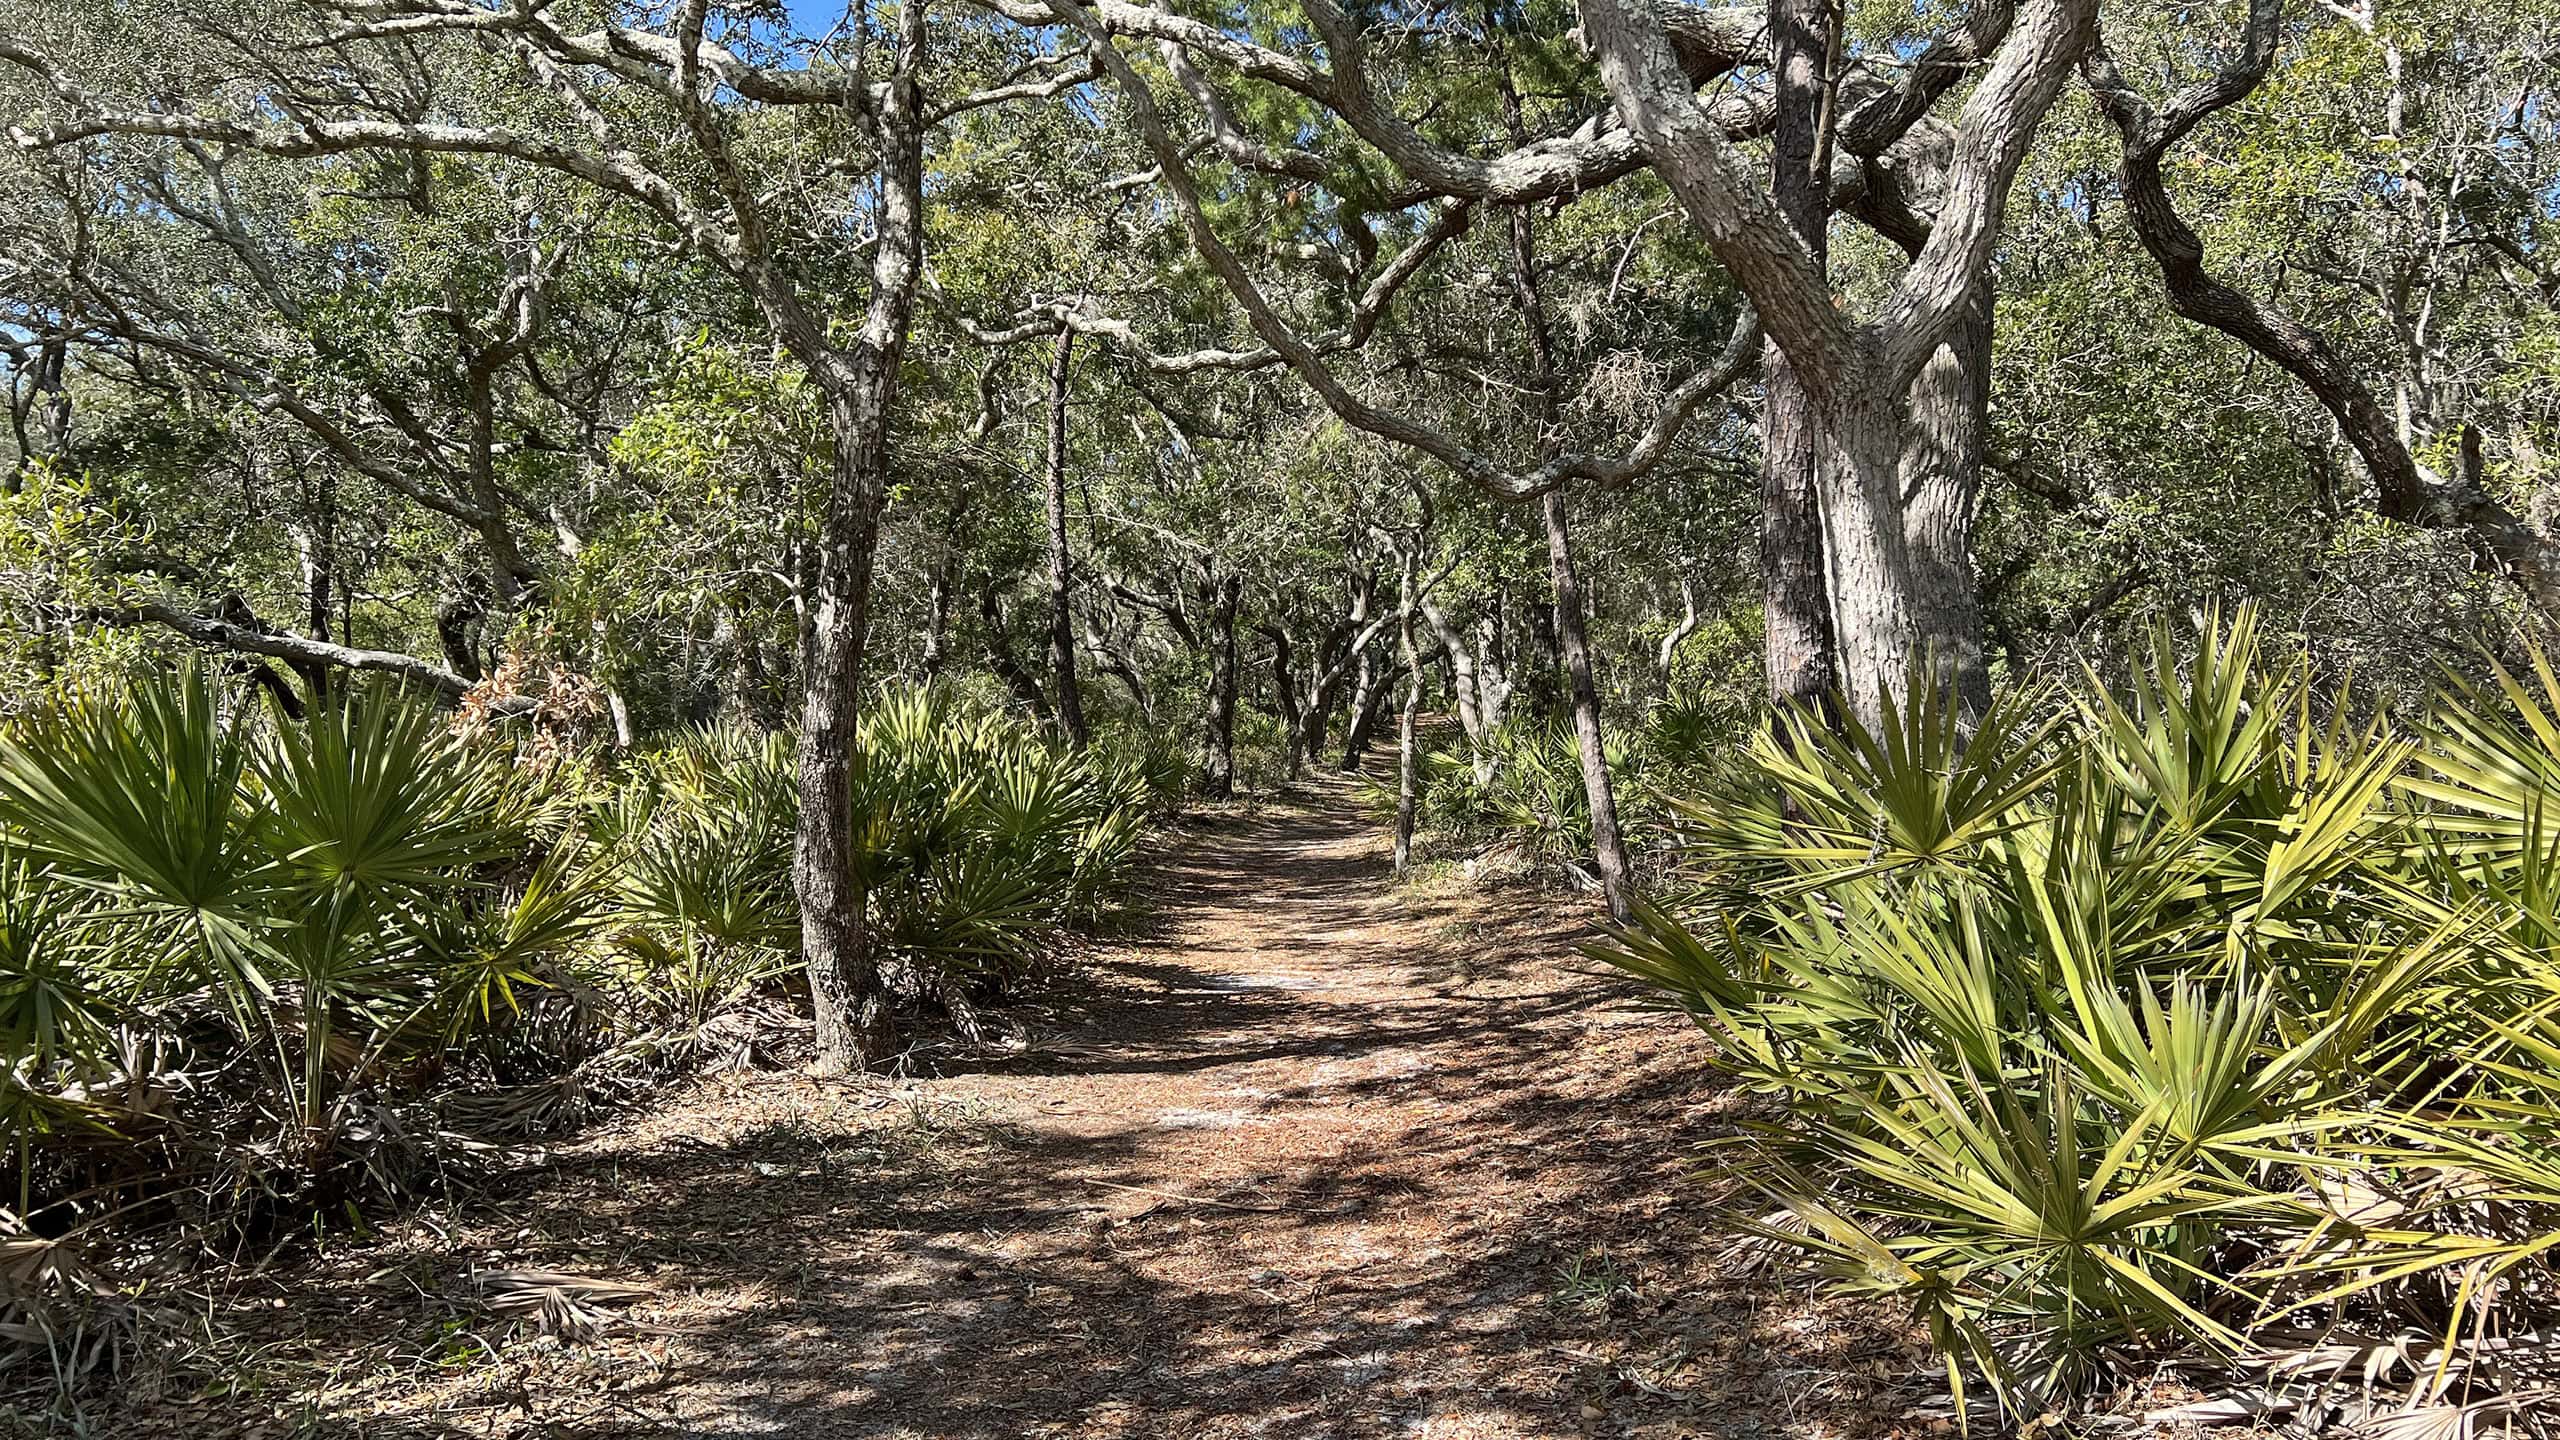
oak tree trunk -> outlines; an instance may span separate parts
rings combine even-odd
[[[1992,702],[1980,599],[1971,550],[1987,423],[1993,326],[1991,288],[1987,280],[1978,287],[1975,300],[1915,380],[1907,398],[1900,489],[1905,498],[1904,527],[1911,560],[1913,624],[1932,671],[1949,690],[1963,713],[1978,720]]]
[[[921,668],[924,679],[930,682],[940,679],[947,662],[952,606],[952,593],[957,547],[946,544],[933,563],[927,582],[927,624],[922,646]]]
[[[1812,708],[1822,707],[1839,681],[1823,545],[1820,471],[1828,445],[1818,416],[1793,368],[1773,339],[1764,346],[1761,512],[1759,542],[1765,621],[1764,660],[1771,699]],[[1772,195],[1779,210],[1802,238],[1819,268],[1827,265],[1829,190],[1815,175],[1830,16],[1828,0],[1771,0],[1770,17],[1775,107],[1772,136]]]
[[[1479,787],[1491,786],[1498,765],[1490,746],[1491,731],[1499,724],[1487,714],[1484,679],[1480,671],[1477,653],[1438,606],[1426,600],[1420,603],[1420,612],[1433,628],[1447,660],[1454,707],[1469,745],[1472,768]]]
[[[1633,920],[1631,865],[1617,815],[1607,760],[1591,650],[1588,644],[1580,583],[1572,561],[1564,500],[1560,493],[1551,492],[1541,500],[1555,590],[1555,622],[1568,682],[1570,703],[1591,821],[1595,864],[1612,918],[1622,923]]]
[[[1622,922],[1633,919],[1631,867],[1615,806],[1593,660],[1588,640],[1580,580],[1573,563],[1565,499],[1560,490],[1551,490],[1539,500],[1553,587],[1553,609],[1531,606],[1543,647],[1551,648],[1564,673],[1592,834],[1594,863],[1612,918]],[[1541,455],[1551,455],[1560,438],[1560,381],[1540,286],[1533,223],[1527,207],[1513,207],[1509,213],[1514,297],[1526,330],[1534,415],[1539,425]],[[1494,74],[1507,127],[1515,144],[1527,143],[1527,128],[1506,55]]]
[[[1917,645],[1912,603],[1915,581],[1902,513],[1901,466],[1903,429],[1897,407],[1889,398],[1853,395],[1830,409],[1828,453],[1818,461],[1831,623],[1836,645],[1838,688],[1849,717],[1872,732],[1882,728],[1888,697],[1900,695],[1911,673]]]
[[[803,645],[793,881],[800,911],[803,959],[812,996],[817,1067],[826,1072],[856,1071],[887,1060],[896,1047],[895,1031],[868,924],[866,888],[856,849],[851,800],[869,599],[881,516],[888,494],[892,413],[900,364],[908,339],[923,242],[923,115],[920,76],[925,46],[925,4],[918,0],[900,10],[896,68],[881,91],[875,123],[880,178],[871,295],[854,345],[811,357],[826,395],[834,449],[831,487],[816,536],[816,570]]]
[[[801,725],[797,760],[799,803],[793,876],[801,913],[803,955],[816,1021],[816,1060],[822,1072],[861,1071],[892,1054],[896,1039],[869,934],[866,889],[855,848],[850,779],[857,739],[869,594],[886,491],[888,416],[894,365],[869,384],[832,396],[829,411],[836,449],[832,489],[822,520],[818,576],[801,668]]]
[[[1035,675],[1015,653],[1011,633],[1004,614],[997,581],[991,576],[978,592],[978,606],[988,666],[1038,724],[1048,724],[1052,711]]]
[[[1300,777],[1302,748],[1305,742],[1305,712],[1298,693],[1294,662],[1294,647],[1284,627],[1273,625],[1265,630],[1274,647],[1270,666],[1274,707],[1281,724],[1284,750],[1284,773],[1291,782]]]
[[[1393,843],[1393,869],[1402,876],[1409,868],[1418,807],[1418,729],[1423,675],[1415,633],[1415,614],[1417,604],[1415,566],[1412,551],[1407,551],[1400,596],[1399,637],[1404,661],[1405,681],[1399,723],[1398,771],[1398,796]]]
[[[1380,716],[1389,697],[1394,691],[1395,665],[1380,667],[1370,656],[1363,654],[1356,684],[1348,709],[1348,721],[1339,772],[1346,774],[1359,773]]]

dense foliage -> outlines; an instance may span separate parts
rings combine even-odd
[[[1915,1298],[1950,1348],[2015,1396],[2063,1395],[2162,1336],[2221,1353],[2326,1306],[2387,1341],[2406,1315],[2441,1336],[2540,1304],[2538,1136],[2554,705],[2535,651],[2559,616],[2560,0],[2010,0],[1487,3],[601,0],[0,1],[0,964],[20,1241],[43,1258],[102,1214],[183,1212],[246,1233],[409,1184],[446,1134],[574,1111],[618,1079],[758,1044],[742,1007],[801,1014],[820,1070],[891,1066],[1037,985],[1112,904],[1150,811],[1357,773],[1411,857],[1500,850],[1635,919],[1623,958],[1697,1007],[1783,1111],[1744,1167],[1856,1283]],[[2263,664],[2254,620],[2116,675],[2159,623],[2247,600],[2299,659]],[[1656,906],[1687,866],[1703,908]]]
[[[1677,999],[1719,1038],[1723,1065],[1769,1103],[1749,1137],[1716,1157],[1740,1178],[1735,1216],[1845,1289],[1912,1306],[1947,1355],[2034,1413],[2184,1346],[2335,1386],[2339,1400],[2439,1402],[2468,1425],[2531,1406],[2547,1379],[2539,1355],[2504,1343],[2551,1324],[2560,1233],[2560,1027],[2560,869],[2551,805],[2560,785],[2560,678],[2546,665],[2438,692],[2420,722],[2363,720],[2354,697],[2313,684],[2299,660],[2270,660],[2248,611],[2187,643],[2163,631],[2120,681],[2006,699],[1967,743],[1949,709],[1927,704],[1836,734],[1799,716],[1724,790],[1685,806],[1692,903],[1650,913],[1598,952]]]
[[[792,792],[787,741],[723,728],[674,741],[608,774],[583,755],[537,760],[520,745],[469,736],[435,705],[390,687],[359,687],[294,722],[197,668],[82,691],[15,723],[0,743],[0,1130],[15,1281],[6,1293],[8,1333],[75,1370],[107,1357],[135,1290],[204,1245],[222,1248],[415,1191],[512,1136],[559,1127],[670,1069],[742,1056],[787,1036],[797,923],[789,881]],[[887,695],[865,723],[864,884],[908,1003],[966,1013],[1066,958],[1069,930],[1100,923],[1119,898],[1145,825],[1171,796],[1161,764],[1058,749],[1022,727],[938,691]]]

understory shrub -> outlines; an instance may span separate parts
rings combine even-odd
[[[46,1357],[60,1381],[114,1362],[142,1294],[190,1263],[408,1193],[509,1136],[574,1120],[657,1073],[748,1052],[798,984],[791,846],[798,793],[790,738],[725,728],[692,735],[603,774],[590,759],[506,742],[500,728],[388,688],[352,685],[295,722],[232,699],[200,668],[75,695],[0,732],[0,1301],[0,1359]],[[909,1000],[953,1012],[1013,993],[1112,905],[1147,824],[1180,786],[1144,748],[1075,754],[938,692],[887,691],[863,719],[854,802],[860,871],[889,968]]]
[[[2423,726],[2403,732],[2265,656],[2247,611],[2185,645],[2164,632],[2125,683],[2004,699],[1971,735],[1926,690],[1873,733],[1792,716],[1722,785],[1681,804],[1687,899],[1647,913],[1593,951],[1660,989],[1717,1037],[1723,1067],[1769,1102],[1744,1134],[1712,1154],[1744,1230],[1813,1266],[1834,1288],[1908,1304],[1945,1352],[1954,1384],[1978,1375],[2019,1414],[2065,1403],[2171,1353],[2253,1365],[2273,1379],[2463,1430],[2529,1412],[2550,1395],[2546,1334],[2560,1297],[2560,951],[2560,682],[2542,661],[2485,689],[2449,682]]]
[[[1512,719],[1472,745],[1461,735],[1419,751],[1417,826],[1447,843],[1516,860],[1529,868],[1594,884],[1591,814],[1575,729],[1564,719]],[[1604,746],[1621,827],[1632,847],[1641,853],[1665,841],[1665,779],[1681,772],[1658,745],[1654,726],[1605,728]],[[1396,805],[1398,778],[1392,767],[1363,781],[1366,803],[1375,814],[1392,818]]]

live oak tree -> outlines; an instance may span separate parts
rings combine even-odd
[[[1215,228],[1183,143],[1119,43],[1153,44],[1178,78],[1203,61],[1303,100],[1390,165],[1406,206],[1440,196],[1450,215],[1482,202],[1519,205],[1590,188],[1649,166],[1679,201],[1701,241],[1746,293],[1814,410],[1803,440],[1818,456],[1830,630],[1850,710],[1870,720],[1923,655],[1951,674],[1967,662],[1954,632],[1962,607],[1929,594],[1903,527],[1905,396],[1980,296],[2008,189],[2044,112],[2065,84],[2095,15],[2093,2],[2033,6],[2012,26],[2004,13],[1980,19],[1873,94],[1849,124],[1853,135],[1878,137],[1877,164],[1956,76],[1998,40],[1930,177],[1941,197],[1909,269],[1869,322],[1851,323],[1804,240],[1732,144],[1760,124],[1756,106],[1700,101],[1699,82],[1740,66],[1763,27],[1750,12],[1638,8],[1597,0],[1581,16],[1606,96],[1584,125],[1484,156],[1434,142],[1401,118],[1372,80],[1360,22],[1326,0],[1305,7],[1327,58],[1322,65],[1170,13],[1134,6],[1066,4],[1007,4],[1007,14],[1081,29],[1122,96],[1201,252],[1262,340],[1349,422],[1416,448],[1493,493],[1530,497],[1572,480],[1622,484],[1647,470],[1693,411],[1726,381],[1710,356],[1668,394],[1661,414],[1621,458],[1569,451],[1534,465],[1507,465],[1409,413],[1355,394],[1326,362],[1327,346],[1297,334]],[[1277,170],[1350,192],[1356,169],[1245,133],[1210,81],[1191,86],[1216,156],[1247,168]]]

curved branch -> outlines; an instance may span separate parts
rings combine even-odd
[[[2040,0],[2022,31],[2007,38],[1990,70],[1965,103],[1959,119],[1945,184],[1927,240],[1875,320],[1885,389],[1898,394],[1915,379],[1966,308],[1991,261],[2011,185],[2042,120],[2070,78],[2074,64],[2095,39],[2097,0]]]
[[[701,210],[627,148],[605,144],[590,152],[505,128],[379,119],[307,119],[286,123],[226,119],[173,111],[121,109],[107,104],[74,82],[50,56],[20,40],[0,34],[0,61],[30,72],[45,83],[64,112],[39,129],[11,124],[5,133],[20,148],[43,149],[111,135],[164,138],[249,149],[290,159],[373,151],[503,156],[565,174],[641,203],[676,226],[689,243],[733,271],[743,259],[736,238],[719,230]]]
[[[2121,136],[2123,197],[2134,229],[2158,266],[2173,307],[2183,316],[2231,336],[2296,377],[2331,414],[2374,478],[2379,515],[2418,528],[2465,531],[2474,547],[2521,586],[2544,613],[2560,617],[2560,548],[2485,490],[2477,430],[2463,426],[2459,475],[2439,477],[2418,464],[2370,388],[2323,336],[2272,303],[2247,294],[2205,270],[2203,240],[2178,212],[2161,173],[2166,153],[2206,118],[2253,93],[2272,67],[2282,24],[2283,0],[2252,0],[2241,52],[2228,66],[2156,109],[2123,75],[2101,42],[2082,61],[2082,76]]]
[[[1856,363],[1854,337],[1806,243],[1764,189],[1748,178],[1750,166],[1696,102],[1685,70],[1661,21],[1646,0],[1584,0],[1584,31],[1618,110],[1706,244],[1750,297],[1760,319],[1811,393],[1825,398],[1845,388]]]
[[[1242,372],[1263,369],[1286,361],[1281,351],[1267,345],[1248,350],[1208,348],[1186,352],[1158,352],[1147,346],[1129,320],[1097,314],[1091,296],[1065,297],[1028,309],[1019,322],[1002,329],[980,326],[950,306],[938,286],[927,282],[954,322],[978,344],[1008,345],[1053,335],[1062,324],[1079,334],[1107,339],[1147,371],[1158,374],[1186,374],[1212,370]],[[1424,230],[1374,277],[1355,306],[1350,323],[1308,342],[1315,353],[1326,354],[1357,348],[1368,340],[1402,286],[1448,243],[1464,233],[1472,220],[1472,207],[1463,201],[1444,205]]]

